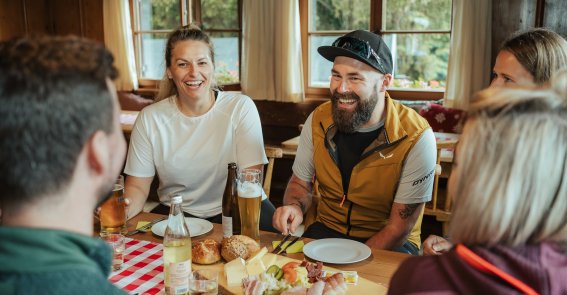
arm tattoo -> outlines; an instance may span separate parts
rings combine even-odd
[[[399,211],[398,211],[401,218],[402,219],[406,219],[413,215],[415,211],[421,204],[422,203],[416,203],[414,204],[406,204],[403,209],[399,209]]]

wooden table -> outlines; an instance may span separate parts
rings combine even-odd
[[[121,110],[120,119],[122,130],[127,137],[131,134],[135,121],[139,113],[138,111],[129,111]]]
[[[328,266],[342,270],[353,270],[358,272],[359,276],[373,282],[387,286],[393,273],[397,270],[401,262],[411,256],[406,254],[395,252],[382,250],[372,249],[372,255],[365,260],[357,263],[345,265],[337,265],[325,264]],[[148,213],[141,213],[128,221],[128,229],[133,231],[139,221],[150,221],[163,216],[158,214]],[[220,224],[215,224],[212,231],[203,235],[192,238],[192,241],[197,241],[208,238],[220,241],[222,238],[222,228]],[[282,236],[278,234],[269,232],[261,232],[261,245],[267,247],[270,251],[272,241],[281,240]],[[162,243],[163,238],[155,235],[150,232],[142,233],[131,236],[131,238]],[[302,252],[295,254],[289,254],[288,257],[300,260],[305,258]],[[311,241],[308,239],[304,239],[305,242]]]

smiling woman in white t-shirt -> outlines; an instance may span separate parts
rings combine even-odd
[[[252,100],[245,95],[218,91],[214,78],[214,52],[211,41],[207,35],[196,26],[192,25],[180,28],[170,34],[166,47],[166,77],[162,80],[156,103],[143,109],[138,117],[132,132],[126,165],[124,171],[127,175],[125,186],[125,195],[129,201],[129,216],[134,216],[141,211],[148,196],[152,180],[157,173],[159,180],[158,196],[161,204],[151,212],[168,214],[169,198],[172,193],[181,193],[183,197],[183,210],[190,215],[220,223],[221,202],[227,175],[227,163],[236,162],[239,168],[254,168],[263,170],[263,166],[267,161],[264,149],[261,126],[258,112]],[[261,228],[271,230],[271,223],[274,207],[267,199],[262,202],[262,215]]]

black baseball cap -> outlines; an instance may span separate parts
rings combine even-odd
[[[336,56],[344,56],[359,60],[371,66],[383,74],[391,74],[393,70],[393,65],[391,51],[380,36],[371,32],[364,30],[356,30],[336,39],[331,46],[319,46],[318,51],[323,57],[332,62],[333,62]]]

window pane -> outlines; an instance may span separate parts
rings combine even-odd
[[[140,29],[145,31],[150,30],[154,30],[173,29],[179,27],[181,23],[179,8],[179,0],[138,0],[140,1],[138,5]]]
[[[167,39],[167,34],[141,34],[139,40],[141,41],[138,47],[139,49],[139,54],[140,62],[139,60],[141,79],[153,79],[160,80],[163,78],[165,66],[164,55],[165,54],[164,50]]]
[[[386,20],[384,24],[384,30],[451,30],[451,20],[452,0],[385,0],[384,11]]]
[[[238,20],[238,0],[201,0],[202,15],[201,15],[203,24],[201,25],[205,29],[239,29]]]
[[[435,89],[444,90],[446,81],[449,51],[450,34],[388,34],[384,36],[387,45],[391,48],[394,64],[394,88]]]
[[[209,33],[213,41],[215,52],[215,76],[219,85],[228,84],[239,83],[240,79],[239,67],[240,63],[238,34],[229,32],[221,33]]]
[[[309,19],[310,31],[343,30],[369,29],[370,9],[370,0],[309,0]]]
[[[322,87],[329,87],[332,66],[332,62],[329,61],[323,57],[317,52],[317,48],[321,46],[327,45],[331,45],[333,41],[340,36],[321,36],[311,35],[309,41],[310,45],[309,52],[309,71],[310,75],[309,86]]]

